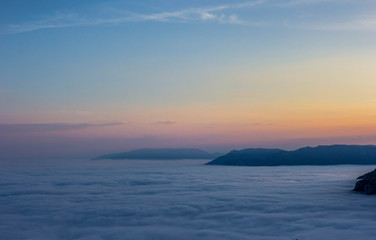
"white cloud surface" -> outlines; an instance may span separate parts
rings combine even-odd
[[[17,163],[2,164],[0,195],[0,233],[3,239],[227,239],[262,239],[267,240],[324,239],[373,239],[376,233],[376,218],[374,214],[374,197],[355,193],[351,191],[357,176],[374,168],[374,166],[327,166],[271,167],[239,167],[205,166],[203,161],[77,161],[60,163],[60,167],[51,162],[35,164],[24,162],[22,167]]]

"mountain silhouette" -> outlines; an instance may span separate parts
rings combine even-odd
[[[218,153],[214,153],[212,154],[205,151],[199,149],[189,148],[144,148],[126,152],[116,153],[104,155],[95,158],[92,160],[107,159],[159,159],[161,160],[166,159],[213,159],[223,154]]]
[[[351,164],[359,164],[363,165],[372,164],[376,164],[376,146],[372,145],[330,145],[328,146],[306,147],[293,151],[287,151],[279,149],[275,149],[253,148],[241,150],[234,150],[223,156],[221,156],[207,163],[209,165],[221,165],[244,166],[267,166],[290,165],[328,165]]]

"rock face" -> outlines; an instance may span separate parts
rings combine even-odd
[[[370,172],[359,177],[356,179],[359,179],[355,186],[354,191],[363,192],[368,195],[375,194],[376,194],[376,168],[374,171]]]

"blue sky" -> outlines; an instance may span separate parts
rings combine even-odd
[[[252,1],[119,1],[2,1],[1,21],[3,25],[2,34],[32,31],[40,29],[85,26],[118,26],[128,22],[149,22],[210,23],[235,24],[252,26],[297,28],[304,29],[358,30],[362,29],[366,30],[375,29],[374,11],[375,3],[370,0],[355,1],[351,0],[340,1],[336,0],[288,0],[284,1],[270,0],[256,0]]]
[[[374,64],[376,49],[376,2],[369,0],[307,0],[203,1],[0,1],[0,123],[13,129],[15,123],[20,126],[47,124],[89,126],[86,132],[67,130],[56,134],[60,137],[110,138],[125,139],[153,138],[164,146],[173,146],[177,138],[185,145],[216,145],[228,138],[232,146],[254,144],[258,138],[264,142],[295,138],[327,138],[363,136],[367,139],[376,132],[372,123],[360,119],[374,120],[374,116],[367,115],[375,108],[373,93],[375,72]],[[120,121],[122,125],[106,126]],[[134,146],[145,147],[139,141]],[[335,129],[334,122],[341,122]],[[353,114],[360,117],[352,120]],[[154,124],[167,122],[171,124]]]

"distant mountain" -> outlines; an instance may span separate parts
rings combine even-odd
[[[139,149],[127,152],[118,153],[103,155],[95,158],[92,160],[107,159],[161,159],[159,160],[168,159],[213,159],[223,154],[215,153],[211,154],[202,150],[198,149],[186,148],[174,148],[176,149],[168,148],[146,148],[142,149]]]
[[[237,150],[232,151],[225,155],[217,158],[212,161],[207,163],[209,165],[221,165],[244,166],[267,166],[290,165],[328,165],[351,164],[359,164],[363,165],[372,164],[376,164],[376,146],[372,145],[332,145],[328,146],[306,147],[293,151],[288,151],[277,149],[272,149],[254,148],[241,150],[237,151]]]

